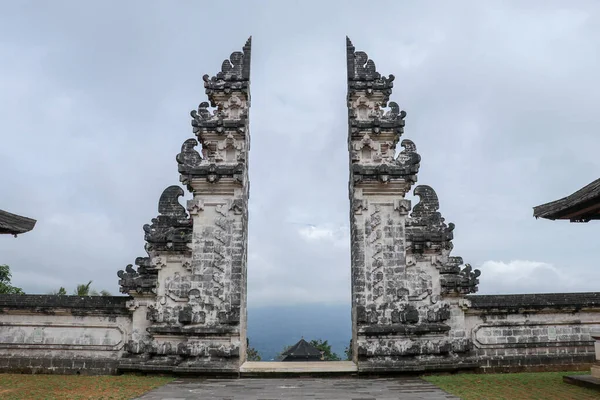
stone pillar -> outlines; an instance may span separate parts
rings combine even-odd
[[[412,141],[405,139],[401,142],[403,150],[396,156],[396,147],[404,130],[406,112],[400,110],[398,104],[389,101],[393,86],[394,76],[385,77],[378,73],[374,63],[364,52],[357,51],[347,38],[348,93],[350,173],[349,190],[350,194],[353,344],[354,360],[362,372],[415,371],[438,369],[455,369],[458,365],[475,366],[457,358],[457,354],[468,352],[472,346],[460,322],[461,312],[458,301],[446,301],[444,296],[465,285],[459,296],[472,290],[477,283],[475,279],[465,283],[459,277],[461,258],[448,258],[454,225],[446,226],[438,211],[437,196],[429,186],[418,186],[414,191],[421,199],[409,217],[412,203],[404,197],[417,180],[420,158]]]
[[[167,187],[159,203],[160,215],[145,227],[148,257],[137,259],[137,272],[131,265],[119,273],[121,290],[132,295],[131,308],[134,314],[134,327],[127,354],[120,366],[120,370],[147,370],[180,373],[237,374],[246,354],[246,275],[248,214],[247,207],[249,189],[247,165],[249,147],[248,112],[250,105],[250,60],[251,42],[250,38],[241,52],[235,52],[222,64],[221,71],[215,77],[203,76],[208,102],[203,102],[191,113],[194,138],[186,140],[176,158],[181,181],[194,196],[185,209],[177,200],[185,192],[178,186]],[[194,148],[200,144],[200,153]]]
[[[591,375],[595,378],[596,378],[600,379],[600,332],[596,332],[591,334],[592,339],[595,341],[595,362],[593,366],[591,368]]]

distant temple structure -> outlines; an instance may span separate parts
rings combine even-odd
[[[283,357],[282,361],[292,362],[293,361],[323,361],[323,355],[320,350],[302,338],[299,341],[289,349],[282,353]]]
[[[4,211],[0,209],[0,234],[10,234],[16,236],[31,231],[34,227],[37,221],[33,219],[21,216]]]
[[[568,220],[571,222],[587,222],[600,219],[600,179],[597,179],[588,185],[568,196],[551,202],[534,207],[534,217],[552,220]]]

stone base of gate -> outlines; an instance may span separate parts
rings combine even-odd
[[[203,363],[185,362],[176,364],[145,362],[125,362],[121,361],[118,365],[117,369],[119,373],[125,373],[129,372],[134,373],[157,374],[190,375],[218,377],[239,377],[239,364],[237,360],[234,362],[207,362]]]
[[[405,374],[429,372],[455,372],[461,370],[476,370],[480,367],[480,363],[476,359],[471,357],[450,358],[433,357],[430,359],[408,359],[400,357],[396,358],[391,357],[383,358],[370,358],[363,361],[359,360],[358,367],[359,374],[364,375]]]
[[[240,369],[240,377],[270,377],[293,376],[324,376],[355,375],[358,371],[356,364],[351,361],[319,361],[315,362],[245,362]]]

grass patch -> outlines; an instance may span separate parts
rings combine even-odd
[[[598,391],[564,383],[561,378],[565,375],[582,375],[586,372],[553,372],[531,373],[483,374],[433,375],[423,377],[423,379],[436,385],[442,389],[465,400],[549,400],[598,400],[600,396]]]
[[[123,375],[119,376],[89,376],[67,375],[34,375],[12,374],[0,374],[0,399],[5,400],[59,399],[64,400],[104,399],[119,400],[128,400],[141,395],[148,391],[163,385],[174,379],[170,377]]]

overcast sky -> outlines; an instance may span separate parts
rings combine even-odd
[[[407,111],[405,137],[414,141],[422,158],[418,183],[432,186],[438,194],[445,219],[456,224],[453,253],[482,270],[480,293],[502,293],[600,290],[599,225],[533,219],[532,207],[567,195],[599,177],[600,75],[600,4],[596,1],[409,2],[307,1],[84,1],[0,1],[0,209],[38,219],[35,230],[18,237],[0,236],[0,264],[10,264],[14,283],[29,293],[43,293],[93,280],[93,287],[118,293],[116,272],[145,253],[142,226],[157,215],[157,200],[165,187],[180,183],[175,157],[185,139],[192,137],[189,112],[206,99],[201,76],[214,75],[231,52],[240,50],[248,36],[253,35],[250,114],[252,143],[250,155],[249,306],[311,302],[350,302],[350,286],[345,36],[349,34],[357,49],[366,51],[381,73],[396,75],[392,99]]]

